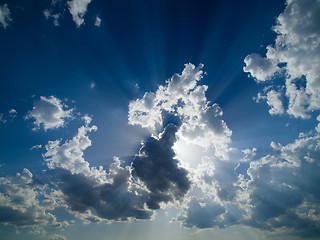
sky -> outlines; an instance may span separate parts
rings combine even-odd
[[[116,239],[173,239],[178,240],[231,239],[294,239],[320,239],[320,88],[320,0],[259,0],[255,1],[157,0],[42,0],[0,0],[0,234],[3,239],[101,240]]]

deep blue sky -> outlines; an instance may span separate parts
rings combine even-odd
[[[142,239],[148,239],[148,234],[140,232],[145,228],[152,228],[155,234],[160,234],[155,226],[161,226],[168,231],[163,236],[169,239],[206,239],[214,237],[218,239],[254,239],[262,236],[264,229],[278,232],[281,226],[289,228],[276,236],[286,238],[290,231],[298,231],[301,236],[312,232],[311,236],[318,236],[319,221],[306,224],[306,232],[300,231],[294,223],[289,224],[285,214],[296,208],[302,209],[297,216],[304,211],[301,206],[305,204],[319,210],[311,201],[319,199],[312,190],[306,190],[313,200],[298,198],[287,204],[288,209],[282,210],[286,204],[272,202],[274,197],[279,199],[307,194],[303,191],[290,195],[296,183],[303,179],[289,181],[277,177],[291,173],[273,171],[272,160],[265,169],[267,159],[275,158],[274,162],[291,162],[291,143],[298,142],[300,132],[309,133],[305,136],[306,146],[312,141],[319,141],[315,127],[318,123],[319,108],[307,109],[310,118],[303,119],[285,109],[291,109],[288,79],[294,75],[294,81],[310,82],[312,68],[296,77],[289,63],[282,59],[276,63],[269,56],[255,65],[243,60],[250,54],[255,53],[265,57],[268,45],[276,47],[275,41],[281,33],[272,30],[277,24],[277,17],[292,6],[281,0],[235,1],[181,0],[122,0],[92,0],[81,17],[85,23],[78,26],[72,17],[70,3],[84,0],[29,1],[17,0],[0,0],[0,177],[0,206],[3,212],[26,207],[15,203],[8,189],[14,186],[16,180],[12,180],[6,185],[3,180],[18,178],[25,168],[39,178],[48,189],[38,188],[39,194],[52,189],[63,192],[60,198],[65,203],[47,211],[55,215],[60,222],[69,221],[68,227],[54,228],[43,222],[37,224],[47,232],[35,236],[48,239],[50,234],[59,234],[71,239],[80,239],[75,227],[83,226],[91,231],[94,239],[114,239],[123,228]],[[60,165],[50,169],[49,162],[64,161],[49,159],[45,145],[54,140],[61,140],[61,145],[74,137],[82,125],[87,132],[82,137],[89,137],[92,145],[79,150],[86,162],[95,167],[102,165],[107,173],[115,155],[121,159],[123,167],[131,168],[130,176],[143,182],[148,190],[166,196],[169,200],[159,200],[161,207],[155,220],[136,221],[137,215],[128,215],[131,221],[108,224],[105,231],[105,221],[114,221],[94,203],[82,202],[76,210],[73,199],[76,190],[64,186],[60,177],[64,174],[72,180],[75,175],[89,187],[94,181],[82,172]],[[208,132],[213,131],[213,140],[209,140],[209,149],[200,148],[196,143],[188,149],[172,150],[168,140],[172,134],[182,143],[187,135],[162,128],[149,129],[141,122],[130,119],[130,102],[139,99],[144,102],[146,92],[156,93],[160,85],[170,84],[170,78],[176,73],[181,74],[187,63],[203,64],[203,78],[197,85],[207,85],[205,104],[208,108],[215,102],[223,111],[222,121],[213,119],[205,120],[206,107],[197,115],[201,120],[196,125],[206,126]],[[64,124],[45,130],[44,123],[36,129],[35,111],[48,99],[60,101],[64,110],[73,109],[72,114],[62,120]],[[232,196],[226,193],[240,190],[236,186],[242,179],[238,173],[245,175],[247,186],[241,185],[243,195],[237,192],[238,199],[246,198],[250,207],[252,221],[239,219],[245,208],[232,206]],[[194,180],[206,182],[205,171],[198,176],[207,157],[212,159],[214,174],[209,176],[214,193],[205,192],[201,187],[190,187]],[[262,69],[268,74],[267,61],[277,64],[283,60],[284,68],[264,83],[255,70]],[[1,231],[10,239],[15,239],[14,229],[20,229],[19,224],[0,214]],[[285,111],[280,114],[269,114],[268,110],[272,107],[270,88],[280,92]],[[135,164],[145,165],[149,160],[162,172],[169,172],[163,176],[159,173],[150,174],[156,178],[150,180],[147,173],[151,167],[139,172]],[[89,225],[84,225],[85,220],[74,213],[80,210],[80,205],[97,217],[101,217],[98,224],[93,219]],[[199,168],[190,170],[181,158],[182,165],[177,164],[170,152],[178,157],[188,155]],[[319,160],[318,148],[306,153],[302,148],[300,160],[314,158],[313,164]],[[306,0],[296,8],[316,14],[319,8],[310,7],[313,1]],[[23,228],[23,239],[29,239],[36,230],[30,219],[29,229]],[[159,179],[167,179],[170,186],[180,186],[174,191],[169,187],[167,194],[161,187]],[[157,212],[149,203],[154,198],[149,196],[141,211]],[[245,159],[242,150],[254,148],[257,154]],[[190,112],[177,116],[188,128]],[[262,187],[256,177],[260,174],[272,185]],[[227,157],[219,155],[219,144],[225,140],[229,143],[223,148]],[[310,166],[303,168],[302,163],[295,176],[313,170]],[[116,197],[102,191],[103,201],[113,201]],[[289,186],[291,190],[278,189],[273,183],[283,184]],[[93,121],[87,126],[81,118],[87,114]],[[271,142],[280,143],[288,148],[269,147]],[[210,214],[222,215],[225,221],[220,223]],[[156,157],[173,161],[164,163],[153,162]],[[53,22],[53,14],[60,14],[57,27]],[[264,94],[258,103],[253,100],[259,92]],[[223,136],[220,141],[217,126],[223,127]],[[269,186],[275,193],[270,198],[266,197]],[[299,27],[291,28],[299,34],[306,34]],[[319,61],[310,53],[309,59],[314,59],[315,69]],[[317,103],[308,89],[306,97]],[[309,175],[317,179],[318,168]],[[152,114],[161,101],[145,114]],[[272,222],[277,217],[283,221],[278,225]],[[96,17],[101,18],[101,24],[95,27]],[[163,135],[156,140],[151,138],[163,131]],[[5,9],[9,9],[10,13],[4,21]],[[44,10],[49,10],[51,15],[46,19]],[[91,125],[96,125],[98,130],[88,130]],[[227,212],[231,212],[236,220],[232,221]],[[210,229],[205,232],[196,232],[200,228]],[[37,195],[36,200],[42,204],[42,197]],[[123,239],[128,239],[131,234],[123,234]],[[319,27],[311,29],[319,35]],[[191,135],[195,138],[202,133],[196,132]],[[170,206],[180,200],[177,208]],[[272,239],[272,232],[267,232],[267,237]],[[161,106],[162,115],[168,110]],[[151,150],[158,147],[166,151]],[[143,150],[147,152],[150,156],[142,155]],[[315,77],[315,87],[320,79]],[[39,149],[29,149],[40,144]],[[137,190],[137,196],[145,196]],[[199,215],[204,219],[200,225]],[[228,129],[232,131],[232,135],[228,136]],[[218,206],[217,199],[224,204]],[[186,79],[193,79],[191,73]],[[297,189],[305,186],[297,184]],[[302,25],[309,26],[301,20]],[[265,226],[260,224],[268,221]]]

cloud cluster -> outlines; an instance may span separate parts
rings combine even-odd
[[[316,0],[288,0],[286,8],[283,13],[281,13],[277,19],[277,25],[272,29],[277,33],[277,37],[273,46],[269,45],[267,49],[266,57],[262,57],[257,54],[251,54],[246,57],[244,71],[249,73],[259,82],[263,82],[271,86],[270,93],[267,93],[267,104],[271,107],[270,114],[281,114],[284,112],[273,106],[279,106],[280,96],[286,97],[288,106],[286,112],[294,117],[304,119],[309,118],[312,111],[320,109],[320,26],[320,3]],[[284,83],[280,83],[285,86],[284,91],[274,92],[276,87],[279,83],[271,80],[278,76],[284,79]]]
[[[231,131],[226,124],[221,118],[223,113],[220,107],[216,104],[210,103],[206,98],[205,93],[208,87],[205,85],[197,85],[202,78],[203,71],[201,70],[203,66],[201,63],[197,68],[192,64],[186,64],[184,69],[181,74],[174,74],[171,78],[167,80],[165,85],[160,85],[155,93],[151,92],[147,92],[142,98],[130,102],[129,107],[128,122],[133,125],[138,125],[153,130],[162,129],[166,116],[169,114],[179,119],[180,126],[177,135],[182,138],[187,142],[197,144],[204,147],[209,147],[213,145],[217,148],[223,146],[230,141]]]
[[[10,21],[12,21],[11,16],[11,14],[7,4],[2,4],[4,5],[0,5],[0,23],[3,28],[7,28],[9,24]]]
[[[35,102],[32,110],[27,113],[26,119],[34,119],[34,126],[35,124],[34,130],[38,130],[41,126],[46,131],[49,129],[55,129],[61,127],[65,125],[65,118],[71,118],[73,109],[67,109],[66,110],[67,106],[63,104],[61,100],[53,96],[45,97],[41,96],[39,100]]]

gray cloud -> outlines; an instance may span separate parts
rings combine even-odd
[[[175,158],[175,154],[172,147],[176,141],[175,135],[178,129],[174,124],[168,124],[158,139],[152,137],[145,142],[138,153],[135,157],[132,164],[133,170],[133,176],[137,178],[144,183],[150,192],[148,197],[147,204],[149,208],[154,209],[160,208],[160,203],[166,203],[181,199],[189,190],[191,183],[187,176],[188,172],[183,168],[179,166],[179,161]]]
[[[219,216],[220,218],[224,212],[225,214],[225,208],[218,203],[211,201],[192,198],[188,204],[188,208],[187,208],[184,216],[181,216],[177,219],[181,221],[185,227],[191,228],[193,227],[200,228],[210,228],[221,225],[221,220],[220,222]]]

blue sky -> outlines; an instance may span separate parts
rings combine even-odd
[[[319,195],[320,157],[320,2],[315,0],[260,1],[152,1],[48,0],[42,1],[0,0],[0,70],[1,74],[0,105],[0,233],[6,239],[192,239],[318,239],[320,235]]]

